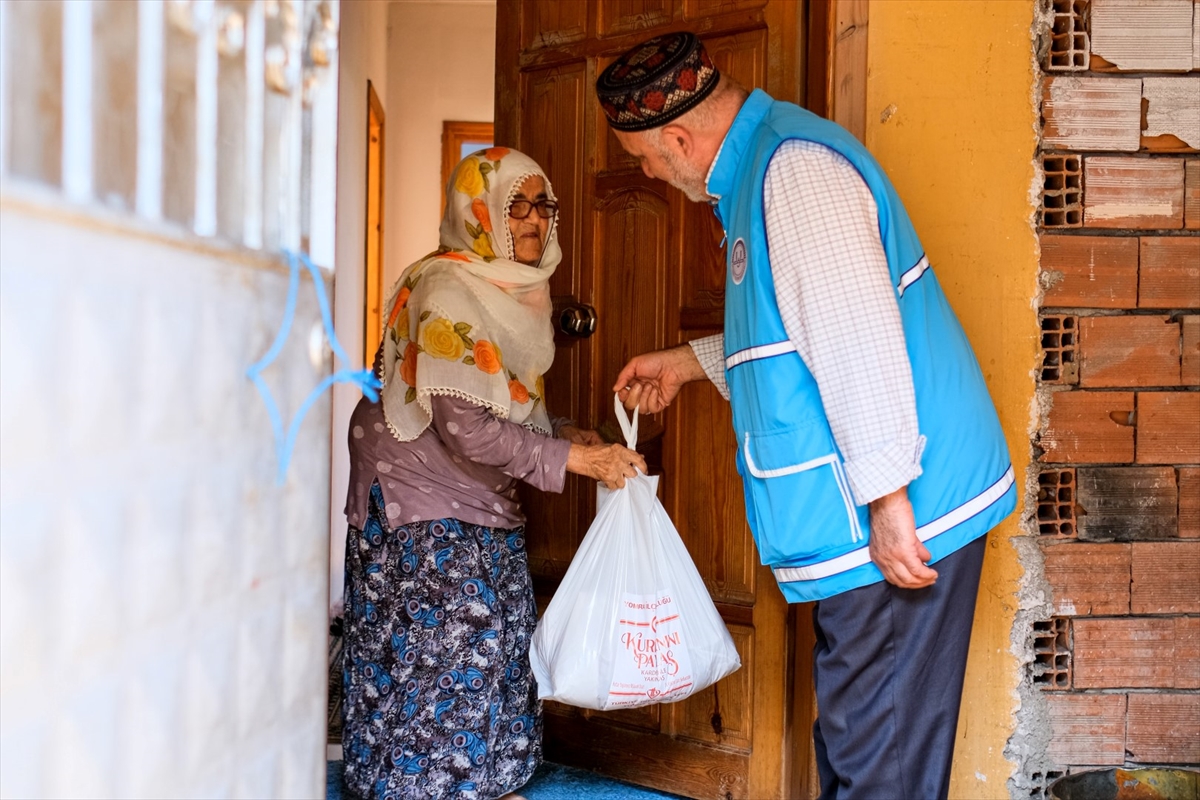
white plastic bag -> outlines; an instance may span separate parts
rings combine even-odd
[[[529,655],[540,697],[590,709],[612,710],[680,700],[712,684],[741,667],[739,655],[682,540],[656,496],[658,478],[639,474],[617,491],[598,486],[597,515],[535,631]],[[614,405],[629,448],[636,446],[637,410],[631,425],[618,398]]]

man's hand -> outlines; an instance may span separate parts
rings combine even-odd
[[[653,414],[663,410],[677,395],[684,384],[691,381],[704,379],[706,376],[690,345],[685,344],[671,349],[655,351],[634,357],[622,370],[613,388],[619,395],[625,407],[631,410],[636,407],[645,413]]]
[[[869,551],[872,560],[881,571],[888,582],[901,588],[916,589],[932,585],[937,580],[937,572],[924,563],[933,557],[916,535],[914,514],[905,487],[870,503],[870,525],[871,529]]]
[[[588,445],[600,445],[605,444],[603,440],[595,430],[580,428],[574,425],[564,425],[559,428],[557,437],[566,440],[575,444]]]

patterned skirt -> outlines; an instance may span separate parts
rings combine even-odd
[[[536,621],[536,610],[524,545],[524,530],[488,528],[452,519],[416,522],[389,529],[379,487],[372,488],[369,515],[364,529],[349,528],[346,552],[346,589],[344,665],[345,719],[342,739],[346,790],[366,800],[413,798],[497,798],[526,784],[541,761],[541,707],[529,666],[528,649]]]

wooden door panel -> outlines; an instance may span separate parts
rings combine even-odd
[[[521,48],[531,50],[550,47],[558,47],[581,41],[587,36],[588,3],[583,0],[572,0],[568,3],[561,0],[521,0]]]
[[[611,398],[606,385],[633,355],[664,347],[666,343],[666,318],[661,310],[667,305],[669,204],[662,191],[635,186],[600,195],[594,215],[594,295],[598,317],[597,334],[594,340],[597,413],[597,419],[612,419]]]
[[[687,739],[599,724],[579,716],[547,716],[547,733],[543,744],[546,758],[557,763],[578,764],[635,783],[686,797],[725,800],[732,798],[752,798],[756,800],[780,796],[779,792],[750,794],[747,758],[744,753],[707,746],[698,754],[698,744]]]
[[[646,732],[655,733],[661,732],[663,727],[663,705],[653,705],[642,707],[605,712],[592,710],[584,710],[583,715],[586,719],[602,721],[607,724],[612,724]]]
[[[675,458],[666,465],[664,481],[668,484],[665,491],[672,517],[715,602],[745,605],[754,605],[758,555],[745,518],[742,483],[733,459],[734,443],[730,406],[711,385],[697,383],[686,386],[677,401],[665,448]],[[686,336],[696,338],[711,331]]]
[[[706,48],[719,70],[731,76],[748,88],[766,88],[766,63],[768,39],[768,30],[764,27],[732,34],[705,36],[703,40]]]
[[[766,5],[767,0],[683,0],[683,14],[685,19],[692,20],[729,13],[749,11],[759,9]]]
[[[642,30],[647,30],[671,22],[677,13],[678,0],[609,0],[599,4],[598,11],[597,34],[602,37]]]
[[[617,172],[629,172],[642,173],[638,160],[629,155],[620,145],[611,128],[606,125],[603,135],[598,137],[602,143],[599,162],[602,175]]]
[[[753,670],[742,668],[707,689],[673,705],[678,717],[677,728],[679,736],[710,745],[718,745],[750,753],[752,741],[752,699],[754,695]],[[754,663],[754,628],[746,625],[730,625],[728,628],[744,665]]]
[[[563,251],[563,260],[551,279],[551,293],[557,295],[577,295],[580,285],[578,270],[580,246],[580,223],[584,210],[583,187],[583,137],[586,67],[584,61],[523,72],[520,84],[524,99],[519,148],[541,165],[550,179],[562,209],[557,220],[559,241]]]

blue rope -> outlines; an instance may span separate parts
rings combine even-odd
[[[262,372],[279,356],[288,337],[294,320],[300,281],[300,264],[306,267],[312,280],[326,337],[336,358],[345,363],[350,361],[335,334],[329,303],[319,271],[307,254],[285,251],[289,262],[290,274],[288,291],[282,323],[268,352],[245,373],[255,385],[266,407],[271,424],[278,463],[277,481],[281,486],[284,482],[301,424],[307,413],[325,391],[336,383],[351,383],[357,385],[366,397],[376,403],[382,384],[370,369],[356,370],[347,368],[337,371],[323,379],[309,394],[298,409],[285,433],[285,425],[272,392],[262,377]]]

